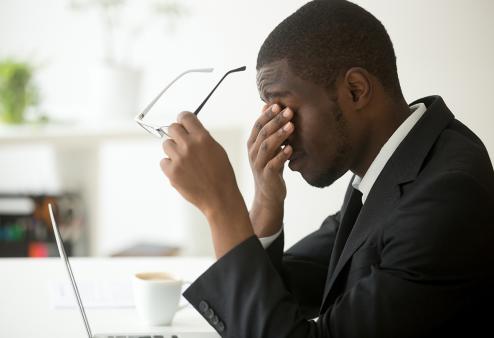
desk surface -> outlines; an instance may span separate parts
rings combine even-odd
[[[49,285],[55,282],[66,281],[68,277],[62,262],[59,258],[35,259],[0,259],[0,337],[24,337],[49,338],[62,337],[87,338],[80,314],[77,308],[55,309],[52,302]],[[71,263],[76,280],[90,280],[94,275],[99,278],[124,279],[139,271],[167,271],[175,273],[186,280],[193,280],[210,266],[214,260],[207,258],[196,258],[168,257],[166,258],[72,258]],[[214,332],[205,319],[200,316],[191,306],[175,314],[172,326],[149,328],[141,323],[134,308],[124,308],[86,309],[89,322],[93,333],[104,332],[140,332],[152,330],[170,331],[177,330],[193,332],[202,331]]]

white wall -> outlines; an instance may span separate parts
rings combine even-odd
[[[201,114],[204,124],[212,129],[237,128],[241,130],[239,144],[232,147],[232,157],[236,158],[239,180],[248,204],[252,196],[251,180],[245,159],[245,136],[256,118],[261,105],[255,85],[255,63],[258,49],[266,36],[280,21],[305,2],[300,0],[241,1],[223,0],[183,0],[191,13],[177,24],[174,35],[167,34],[156,25],[136,44],[132,52],[125,53],[133,64],[143,69],[144,77],[139,102],[142,107],[164,83],[182,69],[198,66],[232,66],[247,65],[248,71],[231,78],[218,91]],[[382,20],[393,40],[398,60],[399,75],[407,101],[431,94],[441,94],[453,112],[482,138],[492,156],[494,152],[493,118],[489,98],[493,90],[494,22],[491,17],[494,10],[494,2],[487,0],[468,1],[464,0],[361,0],[356,1]],[[43,106],[53,117],[68,118],[87,114],[91,67],[99,62],[102,54],[100,27],[97,15],[70,12],[64,0],[0,0],[0,57],[11,56],[32,60],[40,65],[38,79],[43,91]],[[137,239],[188,243],[185,232],[187,211],[174,213],[184,207],[162,176],[157,165],[160,156],[159,145],[151,141],[137,144],[109,144],[103,149],[102,169],[104,181],[101,197],[105,212],[104,221],[99,230],[95,253],[106,254]],[[286,171],[289,192],[286,205],[286,229],[288,245],[319,226],[320,221],[329,213],[338,210],[349,175],[328,189],[321,190],[306,186],[298,174]],[[9,166],[9,172],[0,176],[0,188],[25,182],[25,178],[41,171],[39,186],[45,188],[47,184],[56,184],[56,180],[47,176],[50,156],[35,155],[36,165],[29,174],[26,168],[14,175],[12,154],[4,155],[0,151],[0,168]],[[137,18],[150,1],[134,1],[133,19]],[[147,173],[144,184],[136,184],[135,173],[143,170]],[[173,215],[173,221],[164,220],[164,214]],[[144,193],[147,203],[138,203]]]

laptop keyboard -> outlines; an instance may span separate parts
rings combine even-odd
[[[161,335],[129,335],[121,336],[123,335],[118,335],[116,336],[107,336],[107,338],[165,338],[165,336]],[[180,338],[176,335],[172,335],[172,336],[168,338]]]

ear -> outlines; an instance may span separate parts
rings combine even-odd
[[[368,104],[371,99],[373,89],[371,80],[371,76],[369,72],[363,68],[359,67],[353,67],[348,70],[345,74],[343,81],[347,92],[353,106],[355,110],[359,110],[363,108]]]

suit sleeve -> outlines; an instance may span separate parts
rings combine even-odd
[[[340,222],[340,212],[326,218],[319,229],[310,234],[298,242],[283,254],[284,242],[284,232],[266,250],[271,262],[281,277],[287,289],[297,301],[300,307],[302,314],[308,319],[317,317],[320,308],[327,276],[330,256],[338,227]],[[304,271],[303,275],[299,271]]]
[[[218,331],[223,337],[248,338],[275,337],[279,338],[338,337],[420,337],[428,335],[446,322],[461,322],[455,315],[463,309],[475,306],[474,295],[480,284],[491,280],[486,277],[493,265],[490,246],[494,238],[492,223],[493,202],[491,192],[487,192],[477,181],[465,175],[452,173],[444,175],[422,185],[419,191],[412,193],[393,212],[382,232],[382,246],[380,263],[371,267],[371,272],[359,280],[334,300],[316,320],[307,320],[296,294],[302,292],[293,281],[303,281],[306,270],[285,268],[280,252],[266,252],[255,236],[247,239],[217,261],[187,289],[184,295],[189,301]],[[291,281],[285,282],[286,275]]]

